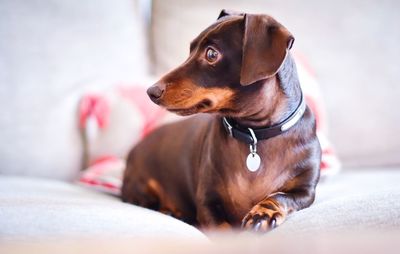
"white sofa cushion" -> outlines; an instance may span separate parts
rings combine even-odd
[[[286,222],[275,231],[275,233],[284,235],[288,233],[299,235],[316,235],[326,233],[339,234],[349,232],[353,233],[360,232],[373,232],[379,230],[387,232],[393,230],[399,230],[400,226],[400,168],[373,168],[367,169],[345,169],[337,175],[322,180],[317,187],[317,193],[315,202],[311,207],[297,212],[290,216]]]
[[[28,240],[53,237],[80,237],[112,236],[117,238],[130,237],[151,237],[155,236],[168,237],[186,237],[204,240],[205,236],[199,231],[193,227],[163,214],[121,202],[118,198],[94,192],[75,185],[52,180],[29,178],[8,177],[2,176],[0,180],[0,239],[17,239]],[[385,230],[399,230],[400,224],[400,171],[391,169],[378,169],[373,170],[351,171],[345,171],[320,183],[317,190],[317,199],[311,207],[297,212],[289,216],[286,222],[272,232],[272,234],[293,235],[317,235],[325,233],[334,233]]]
[[[143,208],[124,203],[118,198],[94,192],[79,186],[54,180],[50,180],[35,178],[9,177],[1,176],[0,181],[0,240],[31,240],[43,238],[81,237],[115,237],[119,238],[140,237],[175,237],[205,239],[204,235],[193,227],[169,216]]]
[[[0,2],[0,118],[0,174],[44,176],[61,179],[73,179],[81,166],[82,146],[78,130],[77,107],[80,94],[91,85],[109,86],[121,81],[129,81],[147,73],[147,58],[145,37],[142,29],[136,1],[130,0],[111,1],[107,0],[75,0],[67,1],[61,0],[25,1],[4,0]]]

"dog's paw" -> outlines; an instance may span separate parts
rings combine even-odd
[[[248,214],[243,218],[242,223],[242,228],[259,232],[266,232],[282,224],[286,217],[286,214],[276,202],[268,199],[261,202],[254,206]]]

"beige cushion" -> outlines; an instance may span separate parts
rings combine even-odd
[[[204,235],[197,229],[181,221],[157,212],[122,202],[119,198],[97,193],[76,185],[54,180],[23,177],[10,177],[0,176],[0,240],[31,240],[45,238],[64,238],[73,237],[77,238],[108,237],[132,239],[143,237],[178,237],[182,239],[192,239],[205,240]]]
[[[117,198],[94,192],[75,185],[58,181],[23,177],[2,177],[0,179],[0,240],[29,240],[52,237],[109,237],[134,239],[140,237],[177,237],[181,240],[189,238],[200,240],[206,238],[198,230],[182,222],[160,213],[132,205],[123,203]],[[396,230],[400,229],[400,171],[381,167],[373,170],[348,170],[334,177],[326,179],[318,184],[316,200],[313,205],[308,208],[291,214],[285,222],[271,233],[265,235],[267,243],[273,235],[283,238],[290,236],[318,236],[325,233],[368,232]]]
[[[155,0],[153,4],[152,47],[154,51],[154,72],[159,75],[178,65],[187,57],[189,50],[189,42],[200,32],[215,20],[222,8],[248,12],[268,13],[276,18],[292,32],[296,38],[294,50],[302,52],[309,60],[315,70],[320,81],[325,98],[330,122],[330,136],[346,166],[347,165],[361,165],[400,164],[400,140],[397,135],[400,128],[400,114],[397,109],[400,96],[400,74],[398,66],[400,33],[398,26],[400,19],[397,11],[400,7],[400,2],[358,1],[306,1],[252,0],[248,1],[232,0],[213,1]]]
[[[147,72],[147,67],[144,36],[142,32],[140,18],[134,1],[128,0],[117,1],[99,0],[76,0],[68,1],[60,0],[26,1],[2,0],[0,4],[0,135],[0,174],[35,175],[63,179],[72,179],[81,167],[82,146],[78,129],[77,107],[80,94],[88,87],[94,85],[108,86],[121,81],[135,78]]]

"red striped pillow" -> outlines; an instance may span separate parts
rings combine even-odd
[[[153,129],[163,123],[174,120],[179,118],[154,105],[147,97],[144,87],[125,84],[117,86],[114,90],[95,94],[91,93],[84,96],[81,101],[79,114],[80,126],[85,135],[86,152],[89,163],[88,168],[83,171],[78,181],[83,185],[119,196],[125,162],[124,157],[136,143]],[[340,168],[340,163],[334,152],[333,148],[326,136],[327,127],[325,110],[319,86],[311,69],[299,53],[295,53],[299,77],[307,103],[316,116],[317,126],[317,132],[322,148],[321,177],[338,172]],[[128,142],[113,142],[117,137]],[[127,127],[122,130],[120,126]]]

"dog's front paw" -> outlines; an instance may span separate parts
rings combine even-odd
[[[242,228],[249,230],[257,231],[266,232],[280,225],[284,221],[286,217],[286,213],[281,208],[278,203],[272,200],[267,199],[267,200],[262,201],[253,207],[249,213],[243,218],[242,223]]]

